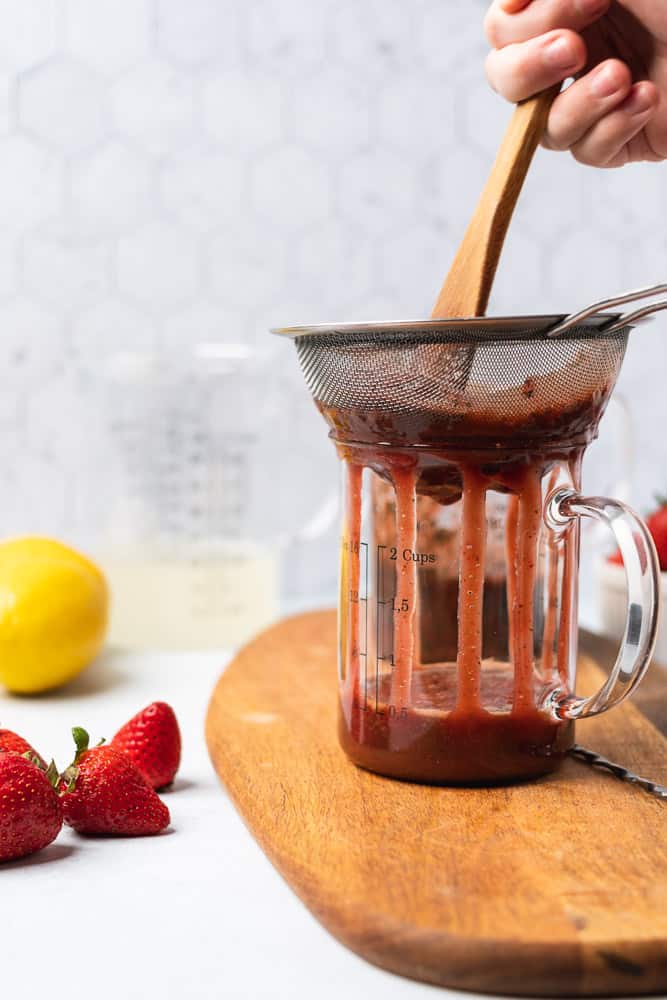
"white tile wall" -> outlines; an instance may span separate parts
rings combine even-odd
[[[476,199],[509,112],[483,81],[482,0],[20,0],[0,0],[0,466],[4,471],[0,500],[3,530],[45,530],[76,535],[72,486],[79,427],[87,420],[81,378],[115,349],[179,352],[197,339],[268,343],[267,325],[313,320],[423,315],[427,311]],[[567,310],[601,295],[667,276],[667,166],[634,167],[610,174],[586,170],[563,156],[540,154],[530,177],[494,292],[494,311]],[[667,447],[663,386],[667,347],[665,321],[634,336],[621,386],[641,433],[634,497],[641,507],[657,489],[667,492]],[[298,439],[307,484],[334,482],[336,461],[303,389],[289,345],[275,343],[275,371],[284,376],[282,415]],[[281,504],[289,503],[289,489],[278,454],[265,474]],[[317,585],[330,586],[336,569],[323,556],[317,563]],[[604,456],[593,469],[599,480],[607,474]]]

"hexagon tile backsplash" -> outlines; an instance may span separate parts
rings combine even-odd
[[[0,445],[4,473],[0,501],[3,532],[43,530],[73,537],[86,535],[78,482],[86,476],[81,430],[89,421],[90,389],[112,354],[155,352],[174,363],[198,341],[261,345],[276,357],[267,375],[267,392],[280,380],[280,416],[289,440],[307,456],[314,522],[324,539],[318,558],[300,555],[308,589],[330,589],[335,573],[333,529],[313,483],[336,481],[335,459],[304,390],[289,345],[267,338],[268,326],[299,321],[419,316],[428,311],[479,192],[510,111],[484,83],[483,0],[19,0],[0,0]],[[590,171],[561,156],[540,152],[525,191],[498,278],[491,309],[496,312],[567,310],[614,291],[667,277],[667,167],[635,166],[615,173]],[[663,399],[667,337],[660,321],[634,336],[621,386],[643,441],[635,467],[636,504],[645,505],[655,490],[667,491],[667,441],[656,399]],[[286,508],[296,486],[275,449],[264,456],[264,475]]]

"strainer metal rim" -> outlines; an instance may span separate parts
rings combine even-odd
[[[385,341],[395,335],[398,340],[409,338],[471,341],[474,334],[483,335],[485,340],[512,341],[524,339],[576,339],[617,334],[625,337],[639,323],[650,319],[654,314],[667,310],[667,299],[646,304],[629,314],[610,313],[609,310],[617,306],[654,298],[667,292],[667,283],[663,282],[595,302],[579,312],[555,316],[551,315],[455,318],[442,320],[429,320],[306,325],[271,329],[272,333],[298,340],[305,337],[347,336],[381,333]]]
[[[530,339],[540,336],[548,343],[547,333],[567,319],[570,314],[559,314],[549,315],[534,315],[495,317],[474,317],[467,319],[435,320],[431,319],[417,320],[353,322],[276,327],[269,330],[272,334],[296,340],[301,338],[347,336],[353,338],[371,335],[379,340],[412,336],[429,339],[438,337],[444,340],[469,339],[472,332],[478,333],[491,340],[511,340]],[[615,313],[599,313],[582,321],[572,328],[562,333],[553,343],[564,340],[603,336],[606,328],[615,327],[623,314]],[[627,332],[633,328],[629,323],[622,331]]]

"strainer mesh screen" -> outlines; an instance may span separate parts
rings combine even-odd
[[[497,420],[519,421],[539,419],[540,413],[569,408],[587,400],[608,394],[616,382],[624,358],[629,329],[609,334],[588,328],[571,330],[566,336],[554,339],[528,334],[498,336],[474,329],[452,334],[426,330],[417,332],[347,331],[308,334],[295,339],[299,360],[308,385],[316,401],[326,407],[400,413],[487,414]]]

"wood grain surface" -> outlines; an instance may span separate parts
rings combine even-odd
[[[495,162],[464,237],[440,292],[432,313],[432,318],[442,319],[481,316],[485,314],[496,271],[512,216],[531,163],[545,129],[550,108],[560,89],[560,84],[517,105],[502,141]]]
[[[488,789],[429,787],[394,781],[359,770],[344,757],[336,738],[335,612],[318,612],[283,621],[244,648],[222,676],[212,696],[207,721],[207,741],[214,765],[252,834],[301,900],[335,937],[369,961],[402,975],[455,988],[505,994],[557,996],[632,995],[667,992],[667,805],[609,775],[569,759],[556,775],[531,783]],[[667,740],[635,705],[626,705],[578,726],[577,740],[657,781],[667,784]],[[662,677],[657,671],[642,695],[658,722],[666,722]],[[602,680],[600,670],[584,656],[579,673],[588,689]],[[602,657],[611,649],[589,640],[587,647]]]

